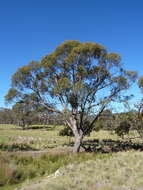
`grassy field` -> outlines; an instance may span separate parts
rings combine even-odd
[[[6,151],[27,150],[35,150],[33,151],[38,150],[36,151],[43,150],[48,150],[53,148],[66,146],[73,142],[73,137],[66,137],[60,136],[59,138],[59,131],[64,127],[62,126],[50,126],[43,128],[36,129],[22,130],[20,127],[11,125],[0,125],[0,150]],[[118,137],[118,136],[107,131],[103,131],[96,132],[92,132],[90,136],[86,137],[85,136],[85,141],[87,140],[91,141],[94,139],[98,140],[101,142],[103,139],[106,140],[110,139],[114,141],[118,141],[122,140],[122,139]],[[138,143],[139,141],[137,138],[137,142],[136,139],[132,141]],[[137,136],[136,134],[132,134],[133,136]]]
[[[8,125],[10,126],[5,125],[1,125],[0,128],[0,144],[2,144],[9,145],[9,149],[11,145],[20,146],[20,145],[24,147],[25,144],[25,150],[27,145],[27,149],[36,150],[43,150],[48,148],[52,148],[58,146],[63,145],[63,144],[68,142],[68,138],[67,137],[63,137],[59,138],[58,134],[61,127],[57,127],[49,126],[48,128],[42,129],[44,128],[40,129],[30,130],[32,129],[26,130],[22,130],[21,128],[14,126]],[[12,150],[15,150],[15,148],[12,148]],[[17,148],[18,150],[18,147]]]
[[[46,150],[50,150],[54,148],[58,147],[58,150],[63,148],[64,145],[64,151],[66,146],[73,142],[73,137],[66,137],[60,136],[59,138],[59,131],[64,127],[62,126],[49,126],[45,128],[32,130],[34,129],[24,130],[22,130],[22,129],[16,126],[10,125],[0,125],[0,150],[5,151],[16,151],[20,150],[25,151],[36,151],[42,150],[40,151]],[[98,140],[107,139],[111,139],[115,140],[119,139],[116,135],[112,135],[105,131],[101,131],[103,132],[93,132],[90,137],[86,137],[85,140],[91,140],[95,138],[100,139]]]
[[[69,190],[73,189],[82,190],[92,190],[90,189],[105,190],[119,189],[126,190],[140,190],[143,188],[142,177],[143,169],[142,165],[143,155],[142,151],[143,147],[141,139],[129,139],[129,136],[133,138],[138,135],[133,130],[130,135],[125,138],[124,140],[120,138],[112,132],[106,131],[93,132],[90,136],[85,137],[83,145],[90,148],[93,153],[87,153],[83,152],[77,155],[72,154],[73,137],[65,137],[59,136],[59,132],[64,126],[32,126],[32,129],[24,130],[17,126],[9,125],[0,125],[0,190],[13,190],[17,188],[19,190]]]
[[[44,179],[44,178],[36,182],[24,184],[23,185],[24,188],[21,187],[20,190],[75,190],[73,189],[80,190],[143,190],[143,152],[127,151],[128,152],[116,153],[109,157],[100,157],[96,159],[83,162],[78,164],[78,163],[69,164],[69,165],[58,170],[55,174],[48,177]]]

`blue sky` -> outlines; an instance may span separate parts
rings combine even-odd
[[[83,42],[90,41],[99,43],[107,48],[109,52],[118,52],[122,57],[122,61],[126,69],[139,71],[139,75],[143,75],[143,0],[0,0],[0,67],[1,65],[0,74],[0,107],[5,106],[4,101],[4,97],[10,87],[10,80],[13,73],[20,67],[32,60],[40,60],[42,56],[47,54],[54,50],[56,46],[57,46],[65,40],[79,40]],[[134,102],[136,102],[142,96],[135,84],[129,92],[135,95]]]

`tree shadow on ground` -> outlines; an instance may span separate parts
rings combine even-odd
[[[48,131],[52,130],[52,127],[47,125],[43,126],[37,126],[39,125],[35,126],[29,126],[22,129],[25,130],[42,130],[40,129],[50,130]]]
[[[1,128],[0,127],[0,131],[13,130],[21,130],[22,128],[21,129],[18,125],[18,127],[14,127],[4,128],[5,127]]]
[[[1,143],[0,146],[0,150],[3,151],[38,151],[38,149],[36,149],[24,143],[18,144],[19,143],[7,144]]]
[[[85,151],[90,152],[97,152],[106,153],[115,152],[131,150],[138,150],[143,151],[143,144],[139,143],[134,143],[130,141],[124,141],[108,139],[98,140],[100,139],[95,139],[93,140],[89,140],[83,141],[82,146],[85,150]]]

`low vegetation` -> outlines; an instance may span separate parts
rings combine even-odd
[[[105,185],[111,190],[116,188],[129,189],[129,184],[126,184],[125,187],[118,182],[123,174],[123,180],[126,174],[122,173],[125,168],[130,168],[132,163],[134,168],[133,169],[137,176],[139,171],[135,167],[137,162],[141,163],[142,156],[142,152],[137,152],[143,150],[142,140],[139,138],[135,138],[138,133],[132,130],[129,134],[125,134],[123,139],[113,131],[102,130],[98,131],[93,131],[90,136],[86,136],[83,145],[82,152],[79,154],[72,154],[73,137],[69,136],[59,136],[60,131],[65,128],[62,126],[49,126],[41,129],[37,128],[33,129],[23,130],[19,127],[12,125],[0,125],[0,190],[14,190],[16,184],[16,187],[21,189],[21,185],[27,190],[36,190],[42,188],[45,190],[72,189],[83,189],[87,190],[96,188],[100,190],[104,189]],[[114,174],[115,167],[114,162],[116,163],[117,175],[117,184],[112,183],[114,182],[112,174],[112,169]],[[127,158],[128,156],[134,160],[137,159],[135,163],[131,162],[127,163],[128,162]],[[58,170],[58,173],[55,179],[46,176],[54,176]],[[136,182],[134,187],[139,187],[138,181]],[[63,174],[66,182],[61,181]],[[117,167],[122,166],[121,172]],[[85,148],[89,153],[85,152],[84,149]],[[70,184],[70,180],[75,182]],[[37,180],[40,181],[37,185]],[[107,183],[107,178],[109,178]],[[28,188],[27,183],[29,183]],[[134,178],[132,178],[133,182]]]
[[[26,180],[27,179],[31,179],[37,177],[50,175],[51,174],[61,167],[62,167],[71,163],[80,163],[89,160],[94,160],[98,158],[99,157],[106,157],[108,156],[97,154],[97,155],[93,153],[92,154],[86,153],[82,153],[78,155],[75,155],[63,153],[52,153],[44,154],[40,156],[35,156],[34,154],[29,156],[24,156],[11,154],[11,156],[8,155],[8,154],[0,152],[0,186],[11,184],[15,184],[20,183]]]
[[[107,157],[100,158],[100,157],[95,160],[89,160],[85,162],[78,164],[70,164],[66,167],[59,169],[56,177],[52,176],[46,180],[42,180],[36,183],[29,184],[20,190],[28,190],[70,190],[94,190],[92,189],[101,190],[141,190],[143,186],[143,172],[142,174],[143,168],[143,153],[139,152],[129,151],[130,152],[117,153],[107,159]]]

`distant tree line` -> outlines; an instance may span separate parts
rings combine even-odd
[[[50,113],[43,109],[42,108],[38,110],[27,110],[28,107],[24,108],[24,105],[17,103],[19,104],[15,104],[11,109],[5,108],[0,108],[0,124],[12,124],[17,125],[22,127],[22,129],[25,129],[32,125],[63,125],[63,121],[61,117],[57,114]]]
[[[52,112],[47,112],[47,110],[42,107],[32,108],[29,104],[29,106],[23,103],[24,102],[20,102],[13,105],[12,109],[4,108],[0,108],[0,124],[12,124],[17,125],[22,127],[22,129],[28,129],[33,125],[65,125],[65,129],[62,129],[59,133],[60,136],[74,136],[74,135],[71,129],[67,126],[66,126],[64,122],[64,118],[63,117],[62,119],[60,114],[56,114]],[[110,131],[115,133],[122,138],[129,133],[130,130],[136,130],[142,139],[143,137],[143,121],[141,109],[142,105],[141,103],[140,105],[138,105],[136,110],[128,112],[118,113],[112,113],[112,111],[108,109],[103,111],[96,123],[95,131],[102,130],[100,129]],[[92,120],[94,116],[91,115],[86,122],[90,122],[90,120]]]

